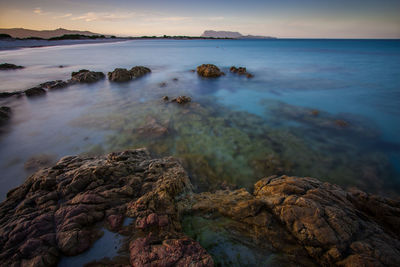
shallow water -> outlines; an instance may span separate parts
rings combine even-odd
[[[0,51],[0,61],[27,66],[21,70],[0,72],[0,91],[23,90],[49,80],[69,79],[71,72],[84,69],[107,72],[117,67],[130,68],[136,65],[144,65],[152,68],[152,74],[141,79],[123,84],[110,83],[107,79],[91,85],[76,85],[60,90],[48,92],[46,96],[33,99],[19,98],[0,99],[0,106],[11,106],[13,113],[11,121],[0,129],[0,198],[5,198],[6,192],[24,181],[31,171],[23,169],[25,162],[36,155],[53,155],[55,159],[72,154],[100,154],[110,151],[146,146],[155,154],[177,156],[181,159],[198,191],[216,189],[226,185],[251,187],[253,183],[264,176],[276,174],[311,176],[347,187],[356,185],[366,191],[394,195],[400,195],[400,140],[397,135],[400,130],[400,41],[352,40],[192,40],[185,41],[162,40],[140,40],[117,43],[67,46]],[[228,75],[215,80],[202,79],[190,70],[203,63],[213,63],[222,68]],[[171,97],[186,95],[192,97],[193,103],[185,106],[164,103],[161,99],[165,94]],[[231,65],[244,66],[256,76],[251,80],[228,73]],[[337,119],[349,123],[344,127],[337,125]],[[319,110],[318,115],[313,115],[313,110]]]

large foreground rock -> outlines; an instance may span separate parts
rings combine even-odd
[[[183,266],[190,262],[194,266],[205,266],[212,265],[212,259],[198,243],[188,238],[182,233],[175,202],[176,197],[191,191],[191,184],[185,172],[173,158],[155,159],[151,158],[145,149],[113,153],[97,158],[88,158],[73,156],[63,158],[53,167],[43,169],[30,176],[24,184],[8,193],[7,200],[0,204],[0,262],[2,266],[55,266],[62,255],[73,256],[86,251],[101,235],[97,223],[104,221],[117,229],[126,215],[134,219],[134,224],[128,234],[131,244],[130,257],[132,266],[143,266],[143,263],[155,266],[168,266],[175,264]],[[158,256],[154,257],[155,252]]]
[[[227,224],[233,224],[237,243],[242,242],[240,235],[249,237],[253,245],[244,240],[242,245],[275,252],[285,258],[285,266],[400,266],[400,202],[372,195],[356,190],[346,191],[339,187],[310,178],[275,176],[264,178],[255,184],[253,194],[244,189],[234,190],[225,190],[195,194],[187,175],[179,163],[171,157],[159,159],[152,158],[146,149],[137,149],[92,158],[73,156],[65,157],[52,167],[40,170],[28,178],[24,184],[8,193],[6,201],[0,204],[0,262],[2,266],[55,266],[62,255],[73,256],[88,250],[101,234],[99,226],[104,225],[115,232],[122,227],[124,217],[132,218],[130,226],[121,231],[126,235],[125,258],[118,266],[213,266],[213,259],[199,243],[188,237],[182,232],[182,218],[187,215],[204,217],[208,219],[227,218]],[[109,260],[105,266],[118,264]]]

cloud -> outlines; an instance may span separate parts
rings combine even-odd
[[[40,14],[38,15],[42,14],[42,12],[41,8],[36,8],[32,11],[36,14]]]
[[[55,19],[66,18],[68,18],[72,16],[72,13],[68,13],[66,14],[52,17]]]
[[[87,22],[98,21],[119,21],[129,19],[134,17],[134,13],[119,14],[103,12],[100,13],[96,12],[89,12],[79,16],[70,18],[72,19],[70,20],[83,20]]]
[[[215,21],[220,21],[226,19],[222,16],[217,16],[219,17],[211,17],[207,18],[208,20]]]

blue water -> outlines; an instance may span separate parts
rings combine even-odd
[[[0,197],[4,198],[7,191],[23,182],[29,172],[24,169],[24,163],[31,157],[38,154],[49,154],[59,158],[66,155],[93,152],[99,153],[113,150],[143,146],[162,146],[165,142],[170,145],[160,154],[202,156],[213,169],[216,178],[221,173],[241,173],[229,181],[240,186],[248,186],[263,176],[262,170],[254,173],[247,161],[249,151],[244,153],[242,149],[267,140],[254,139],[248,130],[257,131],[257,123],[282,131],[277,135],[285,146],[284,133],[288,131],[293,137],[290,142],[305,142],[310,149],[315,148],[314,155],[322,150],[326,142],[332,152],[331,166],[344,165],[341,171],[331,171],[322,166],[314,171],[306,172],[315,160],[311,155],[296,155],[297,143],[284,151],[293,149],[292,156],[286,155],[284,161],[295,161],[304,156],[308,162],[295,162],[292,169],[300,171],[291,174],[317,176],[344,186],[353,185],[351,172],[363,164],[366,169],[372,160],[378,170],[367,179],[383,179],[393,184],[400,183],[400,77],[400,40],[277,40],[141,40],[113,43],[36,48],[4,51],[0,51],[0,61],[26,66],[23,70],[0,72],[0,91],[23,90],[49,80],[68,79],[72,71],[84,69],[107,72],[119,67],[128,68],[139,64],[152,68],[152,74],[142,79],[124,84],[117,84],[104,80],[91,85],[75,85],[65,89],[47,93],[46,97],[33,99],[19,98],[0,99],[0,106],[10,106],[13,110],[13,117],[7,125],[2,127],[0,138]],[[162,95],[176,96],[187,95],[207,109],[207,119],[215,117],[215,123],[225,120],[227,125],[235,119],[236,110],[246,118],[254,115],[262,121],[244,126],[235,126],[239,137],[232,137],[232,143],[226,138],[215,143],[209,134],[212,129],[216,138],[228,133],[224,129],[204,122],[204,117],[187,129],[177,125],[172,115],[167,119],[174,129],[166,139],[157,140],[150,138],[145,141],[129,138],[131,128],[137,127],[135,119],[142,120],[150,115],[158,120],[166,119],[166,113],[179,114],[176,107],[168,107],[168,112],[159,108]],[[322,131],[312,123],[296,120],[280,115],[279,103],[318,110],[330,118],[344,118],[349,121],[356,118],[377,135],[367,140],[357,136],[344,137],[336,131]],[[215,80],[203,80],[190,70],[203,63],[210,63],[219,66],[227,75]],[[229,74],[229,67],[233,65],[244,66],[256,77],[250,79]],[[196,134],[200,135],[197,149],[195,142],[184,144],[185,140]],[[229,154],[226,149],[233,146],[243,147]],[[358,161],[351,165],[347,161],[359,157]],[[370,184],[371,180],[365,180],[354,184]],[[335,147],[348,158],[341,158]],[[196,167],[189,174],[196,178]],[[167,87],[159,87],[160,82],[167,82]],[[273,151],[279,157],[279,148]],[[188,124],[197,121],[189,118]],[[195,166],[199,161],[189,163]],[[215,162],[222,162],[221,167]]]

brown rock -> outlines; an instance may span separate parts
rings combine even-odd
[[[83,69],[76,72],[72,72],[71,76],[71,80],[74,81],[81,83],[93,83],[98,81],[104,78],[105,77],[104,73],[100,72],[95,72]]]
[[[191,102],[191,98],[186,96],[179,96],[179,97],[172,99],[171,102],[175,102],[179,104],[185,104]]]
[[[197,67],[197,71],[198,75],[199,75],[206,78],[214,78],[219,77],[222,75],[224,75],[217,66],[210,64],[204,64],[202,65]]]
[[[46,92],[43,88],[39,86],[40,87],[35,87],[28,89],[24,91],[27,97],[32,97],[46,94]]]

